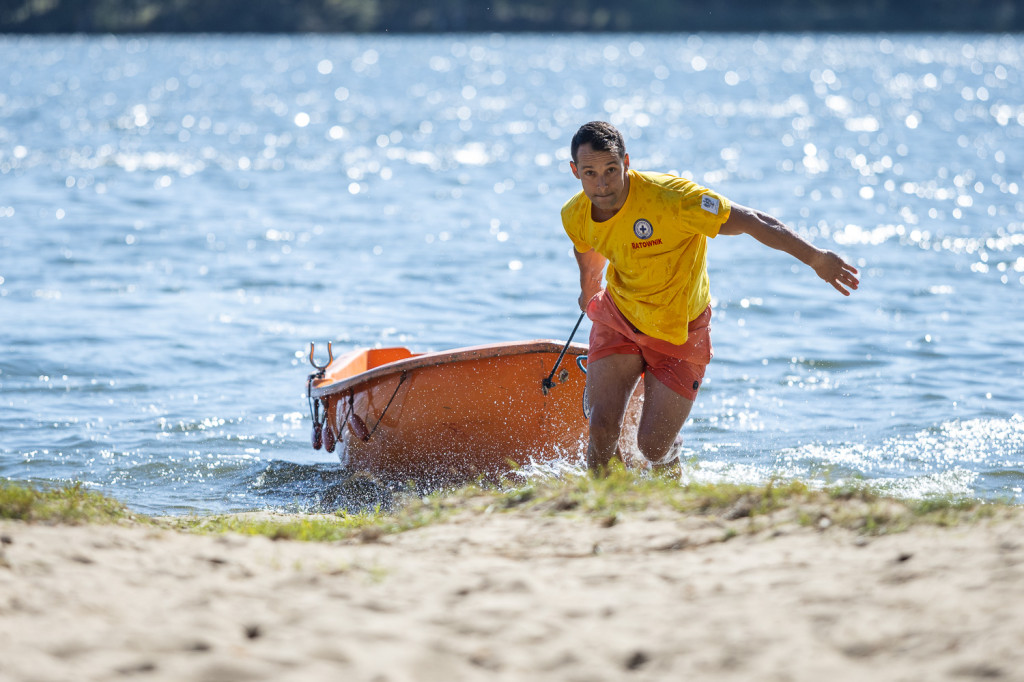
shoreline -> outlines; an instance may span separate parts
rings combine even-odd
[[[0,12],[0,31],[42,33],[289,33],[360,35],[486,34],[501,33],[583,33],[604,35],[676,32],[682,34],[717,32],[732,33],[787,32],[869,33],[890,32],[1019,32],[1024,26],[1024,14],[1011,2],[973,4],[969,13],[951,0],[855,0],[840,4],[796,0],[778,6],[745,0],[727,0],[712,7],[695,0],[677,0],[610,7],[605,1],[585,0],[568,5],[550,0],[523,0],[495,5],[444,0],[426,5],[405,0],[313,0],[297,5],[279,0],[264,1],[257,11],[242,12],[243,4],[234,7],[191,0],[181,0],[173,5],[116,0],[94,3],[54,0],[48,3],[32,3]]]
[[[900,532],[873,536],[842,525],[843,510],[859,515],[856,499],[826,505],[786,503],[768,514],[682,512],[655,499],[649,507],[595,513],[556,499],[503,512],[495,506],[457,500],[441,520],[395,533],[362,532],[338,542],[304,542],[230,533],[209,536],[141,523],[59,525],[0,520],[0,680],[207,680],[523,680],[658,680],[685,677],[703,680],[810,680],[1010,679],[1024,663],[1024,618],[1017,607],[1024,597],[1024,518],[1018,507],[999,507],[992,514],[951,526],[917,523]],[[294,520],[291,516],[256,513],[229,517],[240,522]]]

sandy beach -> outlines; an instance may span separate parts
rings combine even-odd
[[[606,518],[465,509],[447,521],[398,534],[333,543],[307,543],[237,535],[199,535],[138,524],[66,526],[0,521],[0,681],[130,680],[364,680],[371,681],[488,680],[919,680],[1024,679],[1024,522],[1012,509],[975,523],[950,528],[918,524],[905,532],[873,537],[822,521],[804,525],[777,519],[750,533],[750,521],[650,510]]]

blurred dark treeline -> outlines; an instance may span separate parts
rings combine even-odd
[[[1024,0],[648,0],[634,3],[622,0],[0,0],[0,33],[362,33],[627,31],[634,32],[758,31],[899,32],[1020,32],[1024,27]]]

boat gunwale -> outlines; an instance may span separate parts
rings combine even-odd
[[[561,342],[545,339],[489,344],[419,354],[372,368],[351,376],[338,380],[333,380],[328,376],[313,380],[310,389],[310,396],[314,398],[323,398],[338,394],[365,383],[396,374],[448,364],[453,364],[498,358],[513,355],[525,355],[543,353],[560,353],[564,346],[566,355],[576,356],[586,354],[588,345],[580,343],[572,343],[567,346]],[[367,348],[363,352],[378,350]],[[330,372],[330,364],[325,371]]]

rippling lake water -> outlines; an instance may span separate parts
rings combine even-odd
[[[82,482],[149,513],[214,512],[266,508],[305,509],[329,498],[346,481],[334,455],[311,450],[305,391],[308,343],[332,341],[336,351],[359,346],[406,345],[417,351],[529,338],[565,339],[577,317],[577,271],[558,211],[579,185],[567,168],[569,137],[587,119],[609,119],[625,132],[633,168],[683,173],[741,203],[767,210],[862,268],[862,290],[846,300],[793,260],[742,237],[718,237],[710,246],[716,356],[685,433],[693,478],[760,482],[774,476],[827,480],[875,478],[904,496],[946,492],[1021,500],[1024,483],[1024,99],[1024,43],[1019,36],[787,35],[422,36],[418,37],[0,37],[0,347],[0,478],[33,482]]]

